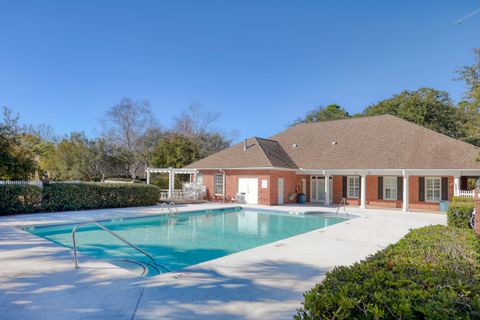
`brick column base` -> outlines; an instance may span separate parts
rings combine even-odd
[[[474,230],[476,234],[476,235],[480,237],[480,199],[479,195],[476,190],[474,195],[475,203],[475,226]]]

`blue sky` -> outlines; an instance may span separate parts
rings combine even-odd
[[[194,101],[222,114],[217,125],[227,131],[238,130],[238,139],[253,135],[267,137],[285,128],[287,124],[315,106],[338,103],[352,113],[359,112],[367,106],[402,90],[428,86],[448,91],[458,101],[465,90],[462,83],[454,81],[456,68],[473,61],[472,49],[480,46],[480,15],[474,16],[460,25],[454,24],[459,18],[480,7],[479,0],[387,1],[383,0],[277,1],[204,1],[6,1],[0,0],[0,106],[8,106],[20,114],[23,123],[48,123],[59,135],[75,130],[94,136],[104,111],[124,97],[150,101],[159,122],[168,128],[174,116]]]

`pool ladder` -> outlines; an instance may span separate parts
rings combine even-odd
[[[163,212],[163,209],[166,208],[172,216],[173,215],[178,215],[179,213],[179,211],[174,202],[167,203],[165,202],[161,204],[161,208],[162,208],[161,212]]]
[[[97,226],[108,233],[147,257],[151,260],[151,263],[141,263],[137,261],[127,260],[122,260],[125,261],[132,262],[141,265],[144,269],[144,275],[147,271],[145,265],[151,266],[152,268],[156,270],[160,273],[162,273],[161,268],[165,272],[171,271],[166,267],[160,264],[157,264],[154,258],[149,254],[122,237],[118,234],[114,232],[102,225],[96,221],[89,221],[76,225],[72,231],[72,238],[74,258],[75,269],[79,268],[78,264],[78,260],[76,240],[76,233],[79,228],[83,226],[92,224]]]
[[[338,214],[341,208],[343,207],[344,214],[348,217],[348,214],[346,210],[346,198],[342,198],[342,199],[338,207],[337,207],[335,215],[338,216]]]

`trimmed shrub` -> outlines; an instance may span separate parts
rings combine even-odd
[[[36,211],[41,208],[42,193],[42,189],[38,186],[26,185],[0,185],[0,214],[5,215],[21,213],[28,213]]]
[[[43,209],[46,211],[63,211],[110,208],[140,206],[146,206],[158,203],[160,195],[160,188],[151,185],[129,184],[91,183],[56,183],[43,186]]]
[[[479,241],[472,230],[440,226],[429,226],[412,231],[397,243],[390,246],[365,260],[350,267],[338,267],[328,273],[324,281],[305,294],[305,300],[294,319],[478,319],[480,315],[480,282]]]
[[[471,228],[470,221],[475,205],[474,202],[453,202],[449,204],[447,212],[447,217],[448,225],[453,227],[466,228]]]
[[[472,197],[465,197],[453,196],[452,198],[452,202],[474,202],[474,198]]]

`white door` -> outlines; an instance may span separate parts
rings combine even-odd
[[[278,204],[280,205],[284,204],[284,178],[278,178]]]
[[[313,176],[312,178],[311,176],[311,202],[325,202],[325,177],[317,177]],[[330,199],[330,203],[332,203],[333,195],[333,180],[331,177],[329,181]]]
[[[321,202],[324,202],[325,200],[325,178],[321,177],[323,178],[317,178],[317,200]]]
[[[258,204],[258,179],[256,178],[239,178],[238,181],[238,191],[239,193],[243,193],[245,196],[245,202],[248,204]]]

